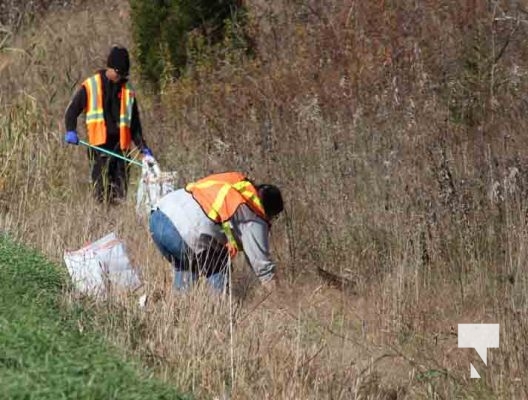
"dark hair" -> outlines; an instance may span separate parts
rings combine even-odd
[[[268,184],[261,184],[256,187],[267,217],[271,220],[273,218],[283,211],[283,201],[282,196],[280,190],[276,186]]]
[[[124,77],[128,76],[130,67],[130,63],[129,54],[126,48],[120,46],[114,45],[111,50],[108,56],[107,61],[107,67],[115,69],[119,74],[120,76]]]

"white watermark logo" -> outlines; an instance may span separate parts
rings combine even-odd
[[[499,348],[499,324],[458,324],[458,348],[474,348],[484,363],[487,366],[487,348]],[[470,378],[480,378],[480,376],[472,364],[470,362]]]

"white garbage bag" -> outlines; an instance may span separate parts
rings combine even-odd
[[[176,172],[162,172],[156,160],[150,156],[145,156],[143,159],[142,173],[138,185],[136,205],[136,213],[141,216],[147,215],[154,208],[161,197],[174,190],[177,185],[179,174]]]
[[[124,243],[118,239],[115,233],[110,233],[102,238],[76,251],[64,251],[64,259],[73,284],[77,291],[84,294],[96,296],[106,296],[110,290],[136,290],[141,284],[140,279],[130,263]]]

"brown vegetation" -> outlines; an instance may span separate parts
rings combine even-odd
[[[528,281],[526,274],[528,167],[526,128],[527,22],[523,2],[459,1],[246,1],[252,14],[257,57],[243,62],[235,53],[221,64],[204,58],[177,82],[167,79],[160,94],[150,95],[139,87],[139,100],[148,141],[165,170],[179,170],[187,182],[214,170],[240,169],[258,180],[275,183],[284,189],[288,212],[274,225],[272,243],[283,283],[281,292],[268,298],[241,287],[249,274],[240,264],[235,272],[239,282],[234,313],[234,347],[230,346],[230,302],[211,299],[199,290],[187,297],[170,295],[170,270],[150,242],[145,224],[134,216],[132,189],[129,207],[102,209],[91,200],[84,149],[63,146],[62,116],[74,86],[103,63],[108,46],[116,41],[130,46],[126,1],[99,1],[52,14],[25,29],[0,49],[0,227],[37,247],[59,263],[64,248],[76,248],[113,230],[124,238],[145,279],[147,292],[158,292],[158,301],[149,303],[146,312],[136,309],[134,300],[95,304],[97,322],[110,339],[144,358],[158,374],[183,389],[208,398],[231,392],[232,398],[454,399],[526,398]],[[501,323],[501,348],[489,350],[487,374],[479,381],[469,379],[470,352],[457,349],[456,325],[463,323]],[[236,379],[232,383],[231,355]]]

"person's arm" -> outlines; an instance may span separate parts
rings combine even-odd
[[[270,281],[275,277],[276,264],[270,259],[269,240],[269,227],[267,223],[251,211],[246,206],[241,206],[236,214],[238,214],[233,220],[233,229],[238,238],[241,243],[247,260],[262,284]]]
[[[87,95],[85,87],[81,85],[81,88],[76,92],[66,110],[65,115],[65,123],[66,131],[77,131],[77,119],[80,114],[85,110],[87,103]]]

